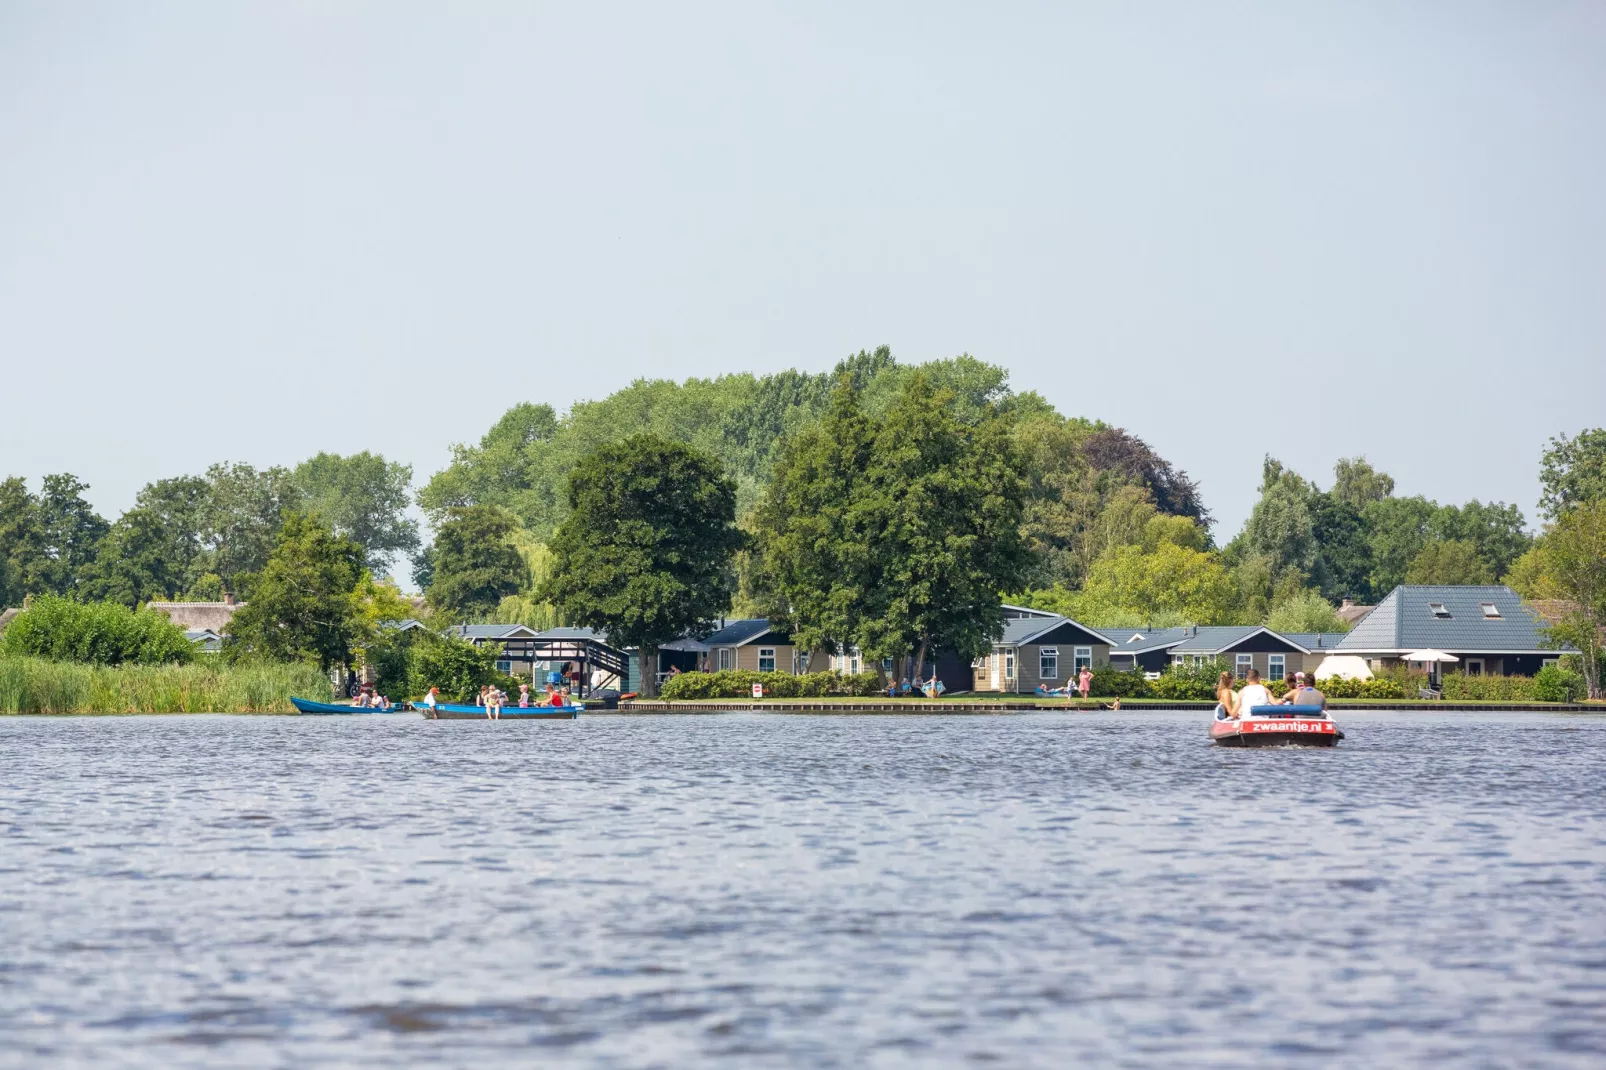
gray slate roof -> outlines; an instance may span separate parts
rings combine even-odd
[[[1038,638],[1066,624],[1079,628],[1093,637],[1094,641],[1114,645],[1112,639],[1089,627],[1059,614],[1045,617],[1027,617],[1005,620],[1003,637],[996,641],[998,645],[1015,646],[1032,643]]]
[[[1133,654],[1171,647],[1188,638],[1188,629],[1179,627],[1156,629],[1108,630],[1113,637],[1118,637],[1123,640],[1112,647],[1112,654]]]
[[[1503,585],[1475,586],[1400,586],[1394,590],[1339,643],[1338,653],[1378,653],[1436,649],[1451,653],[1510,653],[1552,651],[1558,648],[1540,633],[1540,623],[1511,588]],[[1485,618],[1480,603],[1493,603],[1501,613],[1498,619]],[[1437,618],[1430,609],[1431,603],[1443,603],[1450,617]]]
[[[738,646],[750,642],[770,630],[770,622],[763,618],[730,621],[722,628],[703,638],[702,642],[708,647],[723,646]]]
[[[1335,651],[1341,641],[1346,637],[1346,633],[1337,632],[1333,633],[1276,633],[1313,652],[1328,651]]]
[[[489,624],[471,624],[455,626],[450,630],[450,634],[467,640],[484,639],[498,639],[507,637],[516,632],[522,631],[534,635],[534,631],[521,624],[493,623]]]

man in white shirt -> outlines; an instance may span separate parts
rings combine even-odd
[[[1273,705],[1273,699],[1268,689],[1262,683],[1257,669],[1249,668],[1245,685],[1239,693],[1238,706],[1241,717],[1250,717],[1255,706]]]

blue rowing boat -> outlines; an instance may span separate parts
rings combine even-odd
[[[584,707],[581,703],[558,707],[546,705],[525,707],[505,706],[501,708],[499,718],[507,720],[547,720],[576,719]],[[434,708],[420,704],[415,707],[425,718],[450,720],[461,719],[486,720],[486,707],[475,705],[437,704]]]
[[[300,714],[309,715],[339,715],[390,714],[404,712],[398,703],[387,709],[360,707],[347,703],[324,703],[293,697],[289,700]]]

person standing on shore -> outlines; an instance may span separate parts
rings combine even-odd
[[[1089,667],[1084,665],[1081,669],[1078,675],[1078,684],[1077,689],[1080,696],[1084,700],[1088,698],[1090,692],[1092,680],[1092,674]]]

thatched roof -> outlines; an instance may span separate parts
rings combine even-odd
[[[228,602],[152,602],[147,603],[148,608],[166,614],[173,623],[190,630],[209,630],[220,635],[225,633],[234,613],[246,603]]]

